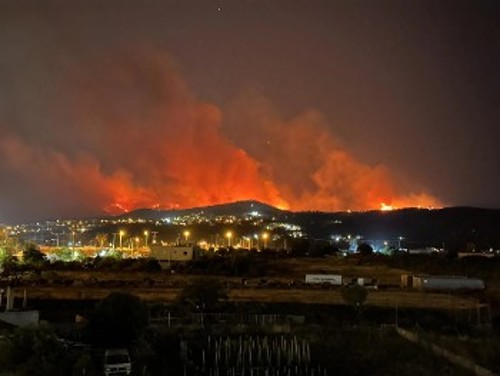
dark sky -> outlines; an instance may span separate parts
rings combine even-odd
[[[471,1],[241,0],[146,0],[52,1],[0,0],[0,223],[60,216],[81,216],[145,206],[190,206],[236,199],[255,198],[296,209],[341,210],[374,208],[380,201],[397,206],[434,204],[500,207],[500,115],[500,3],[496,1]]]

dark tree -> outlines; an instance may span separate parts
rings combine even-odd
[[[27,264],[29,264],[35,266],[42,266],[47,260],[46,255],[40,251],[37,247],[31,244],[26,247],[26,248],[23,252],[23,261]]]
[[[181,291],[177,299],[180,304],[189,306],[201,310],[212,309],[216,307],[221,300],[228,299],[225,291],[219,280],[214,278],[201,278],[193,281]]]
[[[362,286],[358,285],[354,285],[352,286],[347,286],[341,289],[341,293],[342,297],[346,303],[352,306],[355,310],[359,312],[363,305],[366,300],[368,293],[367,289]]]
[[[57,376],[74,375],[82,375],[87,369],[87,375],[91,367],[90,362],[83,352],[76,353],[66,349],[63,345],[51,331],[45,328],[19,328],[11,335],[0,341],[0,374],[5,375],[18,375],[22,376],[51,375]]]
[[[256,264],[258,260],[254,256],[254,255],[248,252],[234,252],[229,258],[229,270],[231,275],[237,276],[248,275],[255,271],[251,268]]]
[[[147,307],[142,303],[140,299],[130,294],[122,293],[113,293],[98,303],[91,315],[87,326],[88,334],[92,343],[96,345],[105,346],[129,346],[134,341],[140,338],[149,322],[149,315]]]
[[[371,255],[373,252],[373,248],[370,244],[366,243],[361,243],[358,247],[356,251],[362,255]]]
[[[312,257],[323,257],[327,255],[330,255],[341,252],[340,251],[337,247],[325,242],[315,242],[311,244],[309,251],[309,255]]]
[[[307,254],[305,253],[308,253],[310,246],[310,241],[307,239],[290,239],[290,243],[291,251],[292,255],[297,256],[303,256]]]
[[[162,268],[158,260],[154,258],[147,258],[144,263],[143,270],[147,272],[159,272],[163,269]]]

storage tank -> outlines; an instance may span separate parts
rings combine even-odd
[[[470,278],[458,276],[422,276],[418,277],[414,277],[414,286],[421,289],[428,290],[480,290],[484,289],[485,285],[483,280],[475,278]]]

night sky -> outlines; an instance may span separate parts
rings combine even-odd
[[[500,2],[496,1],[262,0],[146,0],[52,1],[0,0],[0,224],[46,218],[114,214],[140,207],[188,207],[245,199],[256,199],[295,210],[362,210],[379,208],[382,203],[396,207],[462,205],[500,208],[500,26]]]

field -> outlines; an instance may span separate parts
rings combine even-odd
[[[112,292],[129,292],[139,297],[145,301],[173,302],[181,290],[180,288],[149,287],[119,287],[111,288],[93,287],[38,286],[34,287],[18,287],[13,290],[16,297],[22,297],[26,288],[28,299],[73,300],[96,300],[103,299]],[[291,303],[310,304],[339,305],[345,304],[338,289],[299,289],[253,288],[233,288],[228,290],[228,301],[233,302]],[[380,307],[395,307],[441,309],[474,309],[477,305],[477,299],[443,294],[407,291],[381,291],[371,290],[364,305]]]
[[[401,275],[409,271],[382,265],[357,265],[355,260],[341,259],[334,257],[324,258],[287,258],[272,260],[266,264],[266,268],[256,275],[245,277],[218,276],[222,283],[226,288],[229,302],[296,303],[305,304],[344,305],[339,286],[311,286],[304,283],[305,274],[321,273],[332,274],[339,274],[345,277],[375,279],[380,289],[370,288],[366,305],[377,307],[389,307],[441,309],[451,310],[472,309],[478,306],[479,296],[469,295],[418,291],[399,287]],[[44,271],[37,277],[28,276],[20,280],[20,285],[14,289],[16,297],[22,297],[25,289],[29,299],[94,300],[102,299],[112,291],[129,292],[147,301],[173,302],[184,286],[196,278],[212,278],[206,275],[180,274],[166,271],[151,273],[132,271],[115,272],[89,270],[91,271]]]

